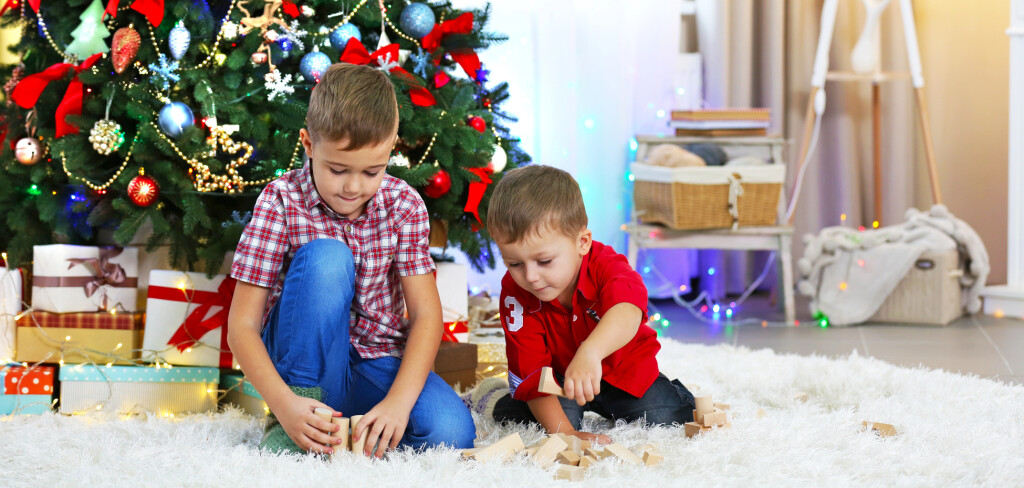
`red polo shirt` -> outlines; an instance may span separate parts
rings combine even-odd
[[[513,398],[526,401],[546,395],[537,391],[541,367],[550,366],[559,374],[564,374],[581,343],[589,336],[609,308],[620,303],[630,303],[640,308],[643,314],[641,326],[631,341],[602,361],[602,380],[637,397],[642,397],[659,374],[656,355],[660,348],[656,332],[647,325],[647,292],[639,274],[630,267],[625,257],[610,247],[594,241],[590,253],[583,258],[572,303],[572,310],[568,310],[557,301],[543,302],[517,285],[508,273],[503,277],[500,314],[506,338],[510,388]]]

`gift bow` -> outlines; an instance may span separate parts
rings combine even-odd
[[[93,279],[85,283],[83,287],[88,297],[92,297],[102,286],[117,286],[125,282],[127,278],[125,270],[120,264],[109,261],[123,252],[123,248],[100,248],[98,258],[67,258],[69,270],[77,265],[82,265],[93,275]],[[103,300],[103,308],[107,309],[107,298],[104,293]]]
[[[219,286],[217,292],[209,292],[188,290],[178,292],[185,294],[192,302],[200,304],[185,320],[166,344],[176,347],[180,353],[195,345],[204,335],[218,327],[222,327],[222,337],[221,346],[224,350],[228,325],[227,320],[235,286],[237,280],[226,276]],[[207,318],[207,313],[214,307],[221,307],[220,311]],[[222,354],[221,366],[224,362],[224,355]]]
[[[12,99],[21,107],[25,109],[33,108],[42,92],[51,82],[61,78],[70,70],[74,70],[74,75],[68,87],[62,100],[56,110],[56,128],[55,139],[66,135],[80,132],[77,127],[65,121],[65,117],[69,115],[80,115],[82,110],[83,86],[77,74],[92,67],[104,54],[98,53],[91,56],[79,65],[68,63],[57,63],[43,71],[26,77],[17,84],[12,92]]]
[[[492,181],[490,178],[491,170],[487,168],[466,168],[472,173],[478,177],[480,181],[474,181],[469,184],[467,200],[464,211],[472,214],[476,219],[478,223],[482,225],[482,222],[479,216],[479,205],[488,186]]]
[[[131,8],[144,15],[152,25],[157,26],[161,24],[164,14],[164,0],[137,0],[132,3]],[[109,0],[105,12],[115,18],[116,18],[119,0]],[[37,3],[41,0],[29,0]]]
[[[438,48],[443,37],[450,34],[467,34],[473,31],[473,16],[472,12],[466,12],[455,18],[435,25],[431,32],[422,39],[423,48],[429,52],[433,52]],[[477,80],[477,71],[481,66],[479,59],[475,52],[470,49],[458,49],[448,52],[452,57],[464,70],[471,79]]]
[[[410,96],[412,103],[418,106],[433,106],[436,102],[434,96],[424,87],[406,70],[398,66],[399,52],[399,44],[393,43],[383,47],[370,54],[359,40],[353,37],[348,42],[340,58],[340,62],[361,65],[365,65],[375,62],[380,66],[386,68],[388,72],[398,77],[410,87]]]

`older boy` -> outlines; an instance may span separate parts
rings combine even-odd
[[[365,415],[353,435],[369,430],[365,451],[378,456],[400,444],[421,447],[445,444],[471,448],[476,433],[470,414],[450,387],[430,370],[439,345],[442,326],[440,304],[428,248],[429,219],[422,199],[408,184],[384,173],[397,136],[398,112],[392,84],[383,72],[364,66],[337,63],[328,69],[311,95],[305,128],[299,132],[309,163],[270,183],[259,197],[252,218],[237,247],[231,274],[238,280],[229,317],[229,344],[247,377],[265,399],[274,416],[260,446],[272,450],[329,452],[341,440],[328,436],[339,427],[316,416],[313,408],[328,407],[348,415]]]
[[[498,421],[539,422],[549,434],[559,432],[602,443],[610,442],[607,436],[579,432],[584,411],[593,411],[609,419],[644,420],[650,425],[691,422],[694,398],[678,380],[671,381],[659,372],[655,355],[660,348],[655,331],[646,325],[647,292],[639,275],[630,268],[625,258],[609,247],[593,240],[579,187],[569,173],[547,166],[531,166],[509,171],[495,188],[489,206],[488,230],[497,243],[508,271],[502,282],[500,318],[505,331],[509,366],[508,391],[498,381],[482,383],[469,397],[472,408]],[[558,398],[538,392],[540,369],[550,365],[562,380],[567,398]]]

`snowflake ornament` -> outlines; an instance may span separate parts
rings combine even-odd
[[[268,101],[273,101],[277,96],[285,97],[285,95],[294,93],[294,87],[290,85],[292,78],[292,74],[282,75],[279,70],[275,69],[265,75],[266,87],[268,91]]]
[[[391,57],[391,52],[384,54],[384,56],[378,58],[378,62],[379,66],[377,69],[387,72],[394,68],[399,66],[399,63]]]
[[[416,54],[412,54],[410,58],[413,63],[413,71],[421,77],[426,78],[426,69],[430,61],[430,54],[421,49]]]
[[[180,80],[180,76],[175,73],[179,67],[178,61],[169,61],[164,53],[160,53],[158,63],[152,63],[147,66],[154,76],[150,80],[155,84],[161,84],[163,90],[168,90],[171,82],[175,83]]]
[[[277,40],[282,43],[287,41],[292,43],[293,49],[297,48],[301,51],[305,51],[305,45],[300,39],[308,35],[307,31],[300,29],[298,20],[293,20],[289,26],[283,29],[283,33],[279,33]]]

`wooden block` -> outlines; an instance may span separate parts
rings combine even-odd
[[[555,479],[573,481],[582,481],[583,477],[585,473],[585,469],[577,466],[562,465],[558,467]]]
[[[702,425],[698,424],[694,422],[684,423],[684,428],[686,437],[691,438],[701,433],[702,429]]]
[[[576,436],[568,434],[562,433],[556,433],[557,436],[567,443],[569,449],[578,454],[582,452],[582,439]]]
[[[314,409],[314,413],[320,418],[327,422],[331,422],[333,411],[327,408],[318,407]]]
[[[868,428],[872,430],[881,437],[889,437],[897,435],[897,432],[893,425],[877,422],[873,422],[863,421],[861,425],[865,428]]]
[[[550,394],[564,397],[565,395],[564,391],[555,381],[552,368],[548,367],[542,367],[540,380],[538,388],[538,392]]]
[[[347,451],[350,450],[350,419],[343,417],[332,417],[331,422],[340,426],[340,429],[331,435],[342,439],[342,443],[336,446],[333,446],[336,452],[339,450],[343,450]]]
[[[592,456],[588,455],[583,455],[585,456],[581,457],[579,467],[584,468],[589,468],[597,463],[598,459]]]
[[[363,417],[362,415],[354,415],[350,420],[353,435],[351,439],[351,451],[362,456],[368,435],[369,429],[364,430],[362,434],[358,439],[353,436],[356,429]]]
[[[525,447],[519,433],[514,433],[501,439],[493,444],[482,449],[474,454],[474,459],[482,462],[486,462],[494,460],[500,460],[504,458],[509,457],[524,449]]]
[[[630,464],[634,464],[638,465],[643,463],[640,457],[636,456],[632,451],[617,443],[612,443],[605,447],[605,451],[609,452],[616,457]]]
[[[723,411],[716,411],[712,413],[707,413],[703,415],[703,422],[700,424],[706,427],[717,426],[725,424],[727,421],[727,414]]]
[[[696,411],[702,414],[712,412],[714,411],[714,404],[710,395],[707,396],[695,397],[695,405]]]
[[[581,457],[577,453],[572,450],[565,450],[557,455],[556,462],[563,464],[575,466],[579,465]]]
[[[703,421],[703,414],[696,410],[697,409],[693,410],[693,422],[698,423],[702,423]]]
[[[724,410],[730,410],[730,406],[729,404],[719,403],[714,403],[714,407],[717,409]]]
[[[649,467],[654,466],[661,463],[665,458],[661,455],[656,453],[650,450],[645,450],[643,454],[642,460],[645,466]]]
[[[541,446],[531,457],[536,463],[543,467],[550,466],[555,460],[558,454],[565,450],[568,446],[564,440],[558,436],[549,436],[542,444]]]
[[[602,459],[607,456],[606,451],[592,447],[584,449],[584,456],[590,456],[598,460]]]
[[[540,446],[535,446],[533,447],[529,447],[523,450],[528,456],[532,457],[540,448]]]
[[[761,408],[758,408],[757,414],[757,418],[764,418],[766,415],[765,411]]]
[[[479,451],[481,448],[473,448],[469,449],[464,449],[460,452],[462,457],[467,459],[471,459],[474,457],[475,453]]]
[[[802,402],[807,402],[809,398],[809,394],[805,392],[797,392],[793,397],[794,400]]]
[[[581,438],[578,453],[583,451],[583,450],[591,448],[592,446],[591,442],[587,440],[582,440]]]

